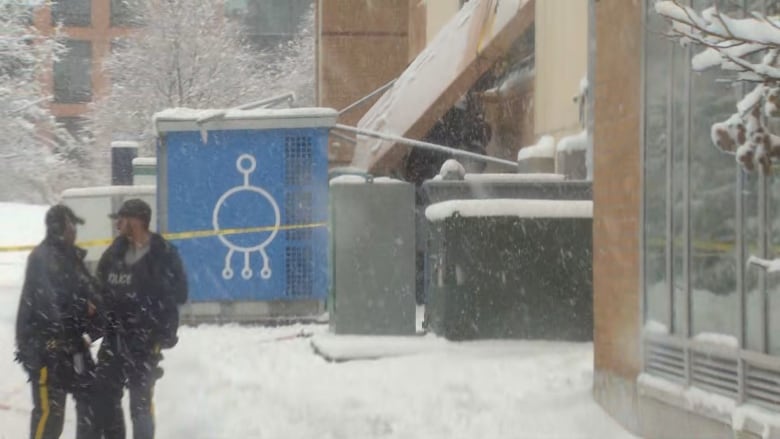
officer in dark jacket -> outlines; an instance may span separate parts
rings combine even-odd
[[[103,286],[103,302],[107,315],[108,324],[98,357],[97,378],[95,405],[100,428],[106,439],[125,438],[125,429],[121,401],[123,384],[129,388],[134,439],[150,439],[154,438],[153,389],[155,382],[163,374],[158,364],[162,357],[160,350],[173,347],[177,341],[176,333],[179,321],[178,306],[187,300],[187,282],[181,260],[175,247],[158,234],[150,232],[151,208],[141,199],[126,200],[113,218],[117,221],[117,229],[120,235],[104,253],[98,265],[97,276]]]
[[[45,221],[47,230],[45,239],[28,256],[25,279],[18,310],[16,326],[16,358],[28,373],[32,384],[34,409],[31,418],[31,439],[58,438],[62,431],[67,393],[73,393],[77,404],[77,438],[91,438],[91,422],[85,389],[94,373],[94,367],[89,349],[89,327],[91,318],[95,315],[95,303],[98,299],[96,281],[89,274],[82,260],[87,252],[75,246],[76,226],[85,222],[65,205],[55,205],[47,211]]]

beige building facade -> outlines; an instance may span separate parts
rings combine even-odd
[[[551,135],[557,139],[577,133],[583,129],[580,107],[580,97],[581,86],[587,78],[588,64],[588,0],[545,0],[536,2],[535,33],[534,126],[535,136]]]

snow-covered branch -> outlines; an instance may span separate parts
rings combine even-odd
[[[109,94],[94,104],[91,113],[97,141],[104,146],[116,139],[141,140],[146,148],[145,153],[151,153],[153,136],[151,118],[155,112],[173,107],[208,108],[231,107],[289,90],[296,92],[298,105],[313,105],[314,61],[313,8],[304,20],[297,37],[274,49],[260,50],[250,46],[245,38],[241,24],[224,17],[221,0],[198,1],[174,0],[159,2],[152,0],[138,0],[145,4],[139,10],[148,12],[141,20],[144,24],[142,30],[124,40],[121,45],[104,63],[112,84]]]
[[[780,66],[777,61],[780,50],[780,17],[768,17],[755,11],[745,18],[732,17],[713,6],[700,12],[676,0],[667,0],[655,2],[655,11],[671,23],[669,36],[685,44],[694,44],[702,49],[692,58],[692,68],[696,71],[718,68],[734,75],[734,81],[740,81],[754,87],[737,105],[737,111],[729,118],[712,126],[712,142],[726,152],[733,153],[744,168],[751,171],[758,167],[765,173],[770,173],[772,160],[780,157],[780,138],[769,131],[765,120],[780,117]]]
[[[3,189],[1,199],[38,202],[53,201],[60,189],[79,178],[78,166],[71,159],[80,146],[64,128],[59,126],[48,109],[49,97],[41,90],[39,74],[64,53],[64,47],[59,43],[57,31],[52,38],[41,34],[28,23],[31,9],[28,3],[11,1],[0,3],[0,137],[0,157],[4,169],[0,176],[0,185]]]

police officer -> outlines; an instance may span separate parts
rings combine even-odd
[[[85,389],[88,385],[94,369],[89,349],[89,327],[91,318],[96,314],[95,302],[98,298],[96,281],[89,274],[82,260],[87,252],[75,246],[77,224],[85,222],[65,205],[55,205],[48,210],[45,217],[46,237],[28,256],[24,283],[18,310],[16,326],[16,358],[29,375],[32,386],[33,402],[30,438],[35,439],[47,439],[58,438],[62,432],[67,393],[73,393],[77,403],[77,438],[91,438],[91,422]]]
[[[109,215],[115,220],[119,235],[102,256],[97,268],[97,276],[103,287],[103,300],[108,322],[98,358],[96,393],[94,399],[98,427],[106,439],[125,438],[125,428],[121,403],[123,384],[129,389],[133,437],[137,439],[150,439],[154,438],[153,387],[163,371],[157,366],[162,358],[160,350],[173,347],[177,342],[176,333],[179,321],[178,306],[186,301],[188,292],[186,279],[181,260],[175,247],[158,234],[150,232],[151,207],[139,198],[125,201],[116,214]]]

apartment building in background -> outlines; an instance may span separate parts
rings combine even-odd
[[[56,119],[72,133],[78,136],[84,123],[89,104],[107,91],[111,85],[110,79],[103,71],[103,61],[120,42],[144,25],[126,0],[58,0],[54,2],[47,2],[35,8],[33,15],[33,25],[45,34],[50,35],[59,27],[64,38],[63,42],[67,50],[43,75],[44,92],[51,96],[50,107]],[[226,17],[239,20],[246,30],[249,41],[259,49],[273,47],[292,37],[298,30],[303,17],[311,7],[314,0],[227,0],[224,5]]]

